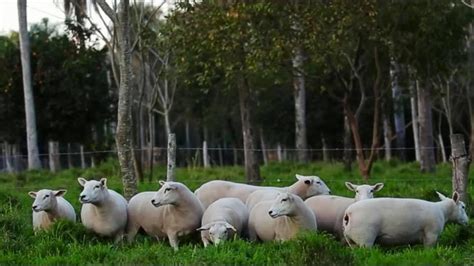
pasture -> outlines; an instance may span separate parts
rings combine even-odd
[[[299,265],[306,264],[341,265],[474,265],[474,227],[472,219],[467,227],[452,224],[448,224],[442,234],[436,247],[427,249],[420,245],[389,248],[381,247],[370,249],[351,249],[329,235],[318,232],[302,234],[295,240],[282,243],[251,243],[241,240],[227,242],[217,247],[211,246],[205,249],[198,237],[183,240],[179,251],[174,252],[167,241],[159,242],[149,236],[141,235],[131,244],[125,242],[115,245],[112,239],[100,238],[85,230],[80,223],[59,222],[49,231],[33,234],[31,219],[31,205],[33,201],[28,195],[28,191],[44,188],[67,188],[65,198],[72,203],[79,216],[80,206],[78,199],[81,188],[77,181],[77,177],[93,178],[108,177],[108,188],[121,192],[118,164],[114,161],[108,161],[95,168],[85,169],[68,169],[55,174],[44,171],[31,171],[14,175],[0,174],[0,264],[96,264],[101,263],[112,264],[286,264]],[[438,165],[436,174],[420,174],[418,164],[412,163],[392,162],[376,162],[370,183],[383,182],[385,186],[376,197],[411,197],[437,201],[436,190],[451,196],[451,165]],[[352,193],[344,187],[344,181],[363,183],[356,169],[351,172],[344,171],[341,164],[316,163],[306,164],[280,163],[261,167],[264,185],[286,186],[294,182],[296,173],[306,175],[319,175],[331,189],[333,194],[352,197]],[[177,180],[184,183],[193,190],[208,180],[221,179],[244,182],[244,173],[240,167],[208,168],[177,168]],[[139,184],[139,191],[158,190],[158,180],[165,177],[165,167],[154,169],[153,183],[143,182]],[[473,202],[474,184],[469,183],[470,202]],[[474,209],[469,203],[467,209],[471,220]]]

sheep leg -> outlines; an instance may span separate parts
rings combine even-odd
[[[114,240],[114,244],[118,244],[119,243],[123,240],[124,234],[124,233],[125,232],[121,231],[117,233]]]
[[[169,233],[167,234],[170,246],[176,251],[178,250],[178,246],[179,242],[178,237],[176,233]]]
[[[203,237],[201,238],[205,248],[206,247],[210,244],[210,241],[205,237]]]
[[[431,247],[435,245],[438,239],[438,234],[434,232],[425,232],[423,239],[423,243],[425,247]]]
[[[129,222],[129,224],[127,228],[127,240],[130,244],[134,239],[134,238],[138,232],[138,231],[140,227],[137,225],[131,222]]]

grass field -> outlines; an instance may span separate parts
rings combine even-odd
[[[467,228],[452,224],[447,225],[436,247],[427,249],[420,245],[391,248],[351,249],[341,244],[331,236],[321,233],[310,233],[301,235],[298,239],[282,243],[249,243],[242,240],[231,241],[220,246],[204,248],[197,238],[183,241],[178,252],[174,252],[167,242],[159,242],[145,235],[139,236],[133,244],[123,243],[114,246],[113,240],[100,238],[85,230],[80,223],[59,222],[50,230],[34,235],[31,223],[31,205],[33,200],[27,195],[27,191],[48,188],[54,189],[63,188],[69,189],[65,196],[73,205],[78,215],[80,210],[78,198],[81,188],[76,179],[80,176],[88,179],[93,178],[108,177],[108,187],[121,192],[121,184],[118,175],[119,168],[115,161],[110,161],[92,169],[72,169],[53,174],[46,171],[33,171],[15,175],[0,174],[0,264],[118,264],[290,264],[294,265],[309,264],[334,265],[474,265],[474,226],[472,220]],[[390,163],[382,162],[376,163],[370,183],[385,182],[385,187],[376,196],[411,197],[437,201],[435,189],[447,195],[451,195],[451,169],[449,165],[438,165],[436,174],[420,174],[415,163],[404,164],[395,161]],[[295,173],[320,176],[336,195],[353,196],[344,186],[344,181],[363,183],[357,171],[345,172],[341,164],[325,164],[321,163],[303,164],[282,163],[261,167],[261,175],[265,178],[264,185],[284,186],[293,183]],[[193,190],[206,181],[214,179],[223,179],[244,182],[243,168],[237,167],[205,169],[177,169],[177,178]],[[159,168],[154,171],[153,183],[146,182],[139,185],[139,191],[158,190],[157,180],[164,178],[166,168]],[[474,207],[468,204],[468,214],[472,218]],[[474,192],[474,186],[471,181],[469,190],[471,196]],[[472,195],[469,202],[473,202]]]

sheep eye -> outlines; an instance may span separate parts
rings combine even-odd
[[[372,193],[375,191],[373,189],[369,191]]]
[[[101,186],[98,185],[96,185],[95,188],[97,189]]]
[[[321,182],[319,181],[315,182],[320,185],[321,185]]]
[[[167,192],[171,190],[171,188],[167,188],[163,191]]]
[[[48,198],[49,196],[50,195],[45,195],[44,198]]]
[[[283,202],[288,200],[288,198],[285,198],[281,200]]]

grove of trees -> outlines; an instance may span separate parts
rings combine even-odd
[[[57,147],[84,146],[87,151],[117,149],[127,194],[134,194],[134,185],[154,163],[164,161],[162,149],[166,147],[168,134],[175,133],[178,147],[177,165],[243,164],[248,182],[260,182],[259,166],[271,160],[292,160],[302,162],[313,160],[343,161],[348,168],[356,164],[362,176],[369,179],[374,160],[398,158],[403,161],[419,161],[421,171],[435,171],[436,162],[447,161],[453,133],[462,133],[470,143],[470,155],[474,151],[473,70],[474,53],[473,36],[474,11],[461,1],[448,0],[386,1],[377,0],[283,1],[179,1],[166,12],[158,5],[120,1],[119,5],[109,5],[104,1],[95,1],[93,10],[101,10],[109,22],[106,30],[99,30],[94,20],[86,15],[84,1],[66,1],[75,15],[69,15],[65,33],[60,34],[45,21],[29,30],[31,45],[31,66],[40,153]],[[26,154],[25,119],[18,33],[0,37],[0,139],[9,165],[15,164],[8,154]],[[116,146],[109,140],[116,136]]]

